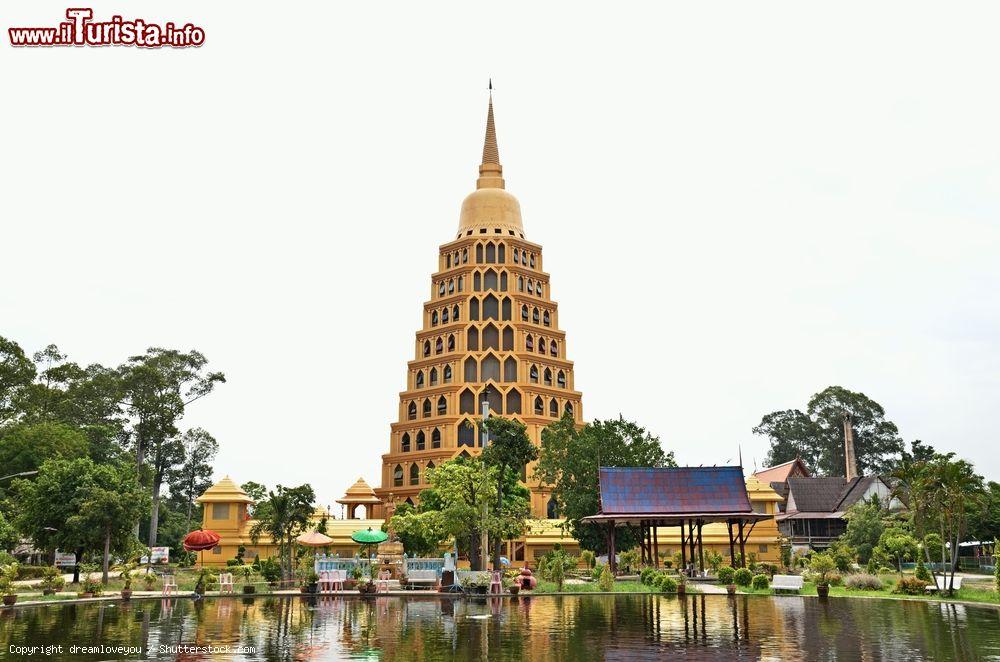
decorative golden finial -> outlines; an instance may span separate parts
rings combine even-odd
[[[481,164],[479,170],[480,176],[477,182],[477,188],[504,188],[504,182],[502,176],[502,168],[500,164],[494,117],[492,98],[492,79],[489,78],[489,100],[486,131]]]

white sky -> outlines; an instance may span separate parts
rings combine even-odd
[[[725,463],[742,443],[746,465],[763,460],[767,442],[749,431],[770,410],[804,406],[810,395],[833,383],[864,392],[882,404],[908,441],[917,438],[968,457],[989,477],[1000,478],[995,418],[1000,398],[1000,162],[999,11],[995,4],[780,3],[588,4],[293,3],[113,2],[94,5],[96,15],[201,24],[208,37],[202,49],[144,51],[132,48],[11,49],[6,27],[57,24],[67,3],[5,2],[0,8],[3,147],[0,165],[0,331],[32,352],[54,341],[76,361],[114,364],[153,345],[201,350],[230,381],[190,410],[183,424],[205,426],[221,443],[216,475],[267,483],[313,483],[321,503],[331,504],[360,474],[375,485],[440,244],[454,238],[462,198],[473,190],[482,142],[488,76],[494,79],[497,129],[508,188],[521,201],[527,238],[542,244],[587,419],[626,415],[658,433],[682,464]]]

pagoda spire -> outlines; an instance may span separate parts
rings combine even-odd
[[[479,177],[477,181],[477,189],[488,188],[505,188],[499,157],[499,153],[495,128],[494,114],[492,96],[492,83],[490,79],[489,90],[489,99],[486,129],[482,158],[482,162],[479,168]]]

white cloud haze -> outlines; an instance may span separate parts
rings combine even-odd
[[[201,350],[229,382],[191,408],[184,426],[204,426],[220,440],[217,474],[269,484],[310,482],[327,505],[360,475],[376,485],[404,379],[439,246],[455,236],[461,201],[474,187],[485,119],[487,77],[493,76],[500,152],[509,190],[521,201],[527,238],[542,244],[587,420],[626,415],[660,435],[682,464],[734,461],[740,443],[746,463],[762,462],[768,444],[749,431],[770,410],[804,406],[811,394],[836,383],[880,401],[907,441],[917,438],[968,458],[989,478],[1000,478],[993,421],[1000,398],[1000,121],[998,10],[996,4],[850,3],[614,3],[302,3],[260,6],[196,2],[95,4],[95,14],[195,22],[206,29],[201,49],[29,48],[0,47],[4,141],[0,180],[0,332],[31,352],[55,342],[76,361],[116,364],[152,345]],[[55,25],[67,4],[8,1],[0,10],[3,26]]]

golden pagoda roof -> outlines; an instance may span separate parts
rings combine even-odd
[[[234,503],[241,503],[254,504],[255,502],[227,475],[221,480],[210,487],[200,496],[195,501],[199,503],[221,502]]]
[[[746,480],[746,487],[750,501],[784,501],[784,498],[779,495],[769,484],[758,479],[756,475],[751,474]]]
[[[471,194],[463,201],[460,219],[460,232],[464,234],[471,230],[478,232],[481,229],[493,230],[512,231],[519,237],[523,237],[523,229],[519,202],[514,196],[504,190],[505,186],[502,165],[500,164],[491,92],[489,103],[482,159],[477,182],[477,190]]]
[[[374,490],[363,478],[359,477],[359,479],[348,489],[343,497],[337,500],[337,503],[344,504],[356,504],[373,503],[371,504],[381,503],[381,499],[376,496]]]

